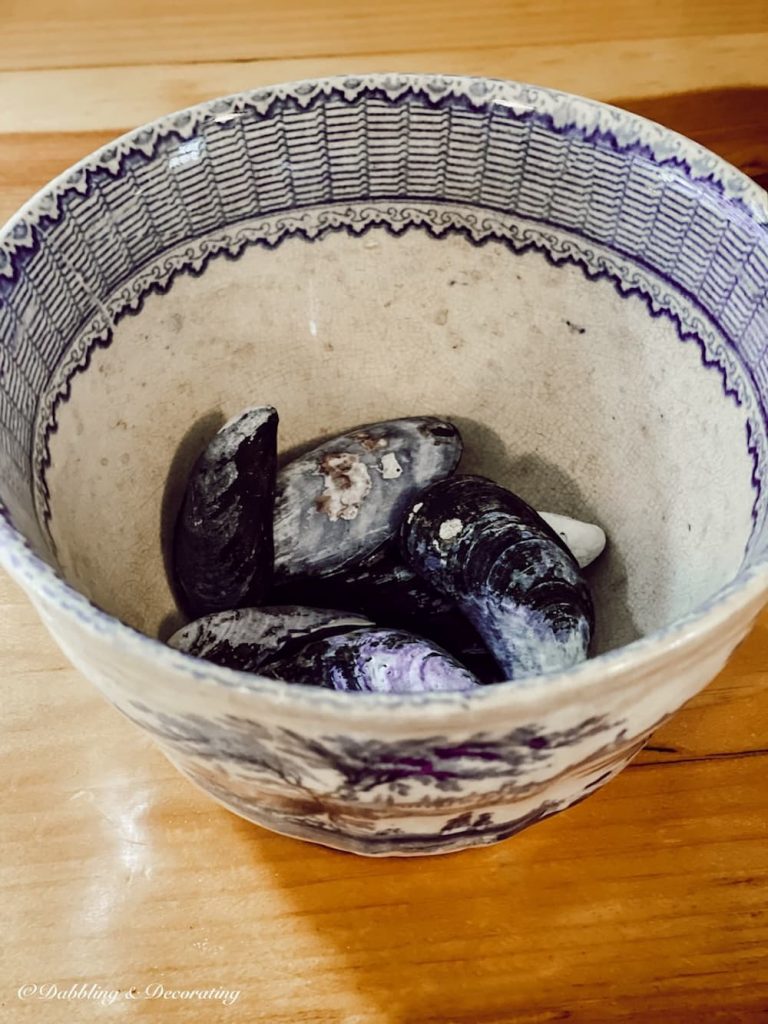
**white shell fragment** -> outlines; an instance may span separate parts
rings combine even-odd
[[[394,452],[388,452],[382,456],[380,464],[380,470],[384,479],[395,479],[401,476],[403,471],[401,466]]]
[[[563,541],[577,560],[580,568],[584,568],[592,563],[604,550],[606,543],[606,536],[601,527],[562,515],[543,511],[538,511],[539,515],[558,535]]]

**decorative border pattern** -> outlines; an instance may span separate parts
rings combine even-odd
[[[589,243],[575,232],[565,233],[552,224],[502,215],[493,210],[454,206],[433,200],[425,205],[403,200],[288,211],[242,224],[189,242],[146,266],[110,298],[66,352],[41,400],[36,424],[33,463],[35,505],[52,548],[50,495],[45,476],[51,462],[50,441],[58,429],[58,408],[69,400],[74,376],[88,369],[94,350],[110,346],[116,326],[125,315],[138,315],[150,294],[166,294],[179,274],[201,275],[213,258],[239,259],[251,246],[273,249],[292,237],[315,243],[335,231],[359,238],[376,227],[398,237],[408,230],[419,229],[436,239],[457,234],[476,247],[495,242],[503,244],[513,255],[535,250],[555,266],[569,264],[578,267],[589,280],[608,279],[623,298],[640,297],[652,317],[667,317],[674,325],[681,342],[696,341],[703,366],[719,371],[724,395],[733,399],[747,416],[746,445],[753,461],[753,528],[748,547],[761,532],[767,511],[760,508],[768,458],[765,412],[759,400],[756,384],[737,357],[734,345],[703,310],[697,300],[631,256]]]
[[[556,731],[535,723],[491,733],[477,732],[450,738],[439,733],[395,742],[349,733],[312,735],[233,714],[218,718],[159,712],[139,701],[131,701],[121,711],[156,738],[174,764],[205,790],[248,819],[283,833],[356,852],[380,855],[443,852],[502,840],[583,798],[614,775],[642,745],[648,733],[630,738],[625,720],[614,721],[605,715],[592,715]],[[565,782],[567,787],[552,799],[552,785]]]
[[[244,220],[347,202],[447,202],[537,221],[638,261],[691,296],[733,342],[761,392],[768,389],[768,204],[747,178],[689,140],[612,107],[534,86],[482,79],[375,75],[298,83],[232,96],[181,112],[130,133],[75,167],[19,214],[0,239],[0,461],[14,507],[30,508],[32,427],[37,402],[69,345],[101,312],[109,326],[105,305],[134,275],[185,245],[198,246],[209,234],[233,229]]]
[[[740,207],[760,225],[768,225],[768,200],[758,204],[754,193],[745,200],[742,196],[754,187],[749,179],[711,152],[673,131],[617,108],[582,97],[524,83],[480,78],[376,74],[283,84],[224,97],[173,114],[127,134],[80,163],[36,199],[34,211],[17,221],[0,241],[0,276],[12,282],[16,277],[23,253],[39,246],[40,233],[49,230],[67,211],[66,199],[75,193],[85,196],[104,174],[117,178],[138,161],[148,161],[191,139],[211,124],[224,125],[243,115],[265,120],[288,111],[305,112],[332,100],[351,105],[362,97],[397,105],[417,100],[435,109],[454,107],[483,112],[495,108],[522,122],[528,121],[558,133],[566,132],[593,146],[647,158],[659,167],[675,167],[699,187],[710,187],[715,194]]]

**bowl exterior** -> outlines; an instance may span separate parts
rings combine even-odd
[[[107,629],[100,633],[38,594],[30,594],[46,626],[69,658],[121,712],[152,736],[169,759],[187,777],[234,813],[273,831],[347,851],[374,856],[445,853],[497,842],[583,799],[614,777],[643,746],[650,733],[717,674],[736,645],[747,633],[766,596],[761,585],[747,604],[740,602],[703,636],[691,632],[643,659],[615,656],[606,671],[591,672],[590,682],[563,690],[556,679],[529,688],[499,683],[466,700],[447,693],[445,702],[419,699],[358,700],[358,709],[335,700],[342,695],[230,673],[169,650],[169,658],[155,658],[157,645],[136,634],[126,639]],[[229,675],[234,685],[219,685]]]

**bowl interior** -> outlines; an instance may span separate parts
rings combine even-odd
[[[59,216],[40,221],[34,248],[7,289],[3,317],[15,343],[3,352],[4,472],[2,496],[11,517],[74,585],[101,607],[141,630],[164,637],[181,622],[169,583],[168,548],[185,475],[216,427],[247,404],[276,405],[283,452],[362,422],[423,413],[447,416],[460,425],[467,447],[461,470],[485,473],[540,507],[599,522],[609,535],[609,549],[591,573],[599,614],[598,651],[616,647],[685,615],[735,576],[746,557],[759,557],[763,547],[765,437],[761,359],[755,342],[767,321],[768,240],[753,210],[694,171],[691,163],[655,152],[646,135],[670,147],[669,135],[621,114],[611,133],[600,128],[605,109],[585,103],[561,125],[545,107],[565,101],[542,90],[529,110],[516,109],[514,86],[474,96],[469,81],[435,95],[423,82],[402,90],[359,81],[354,88],[243,98],[191,114],[183,125],[166,123],[96,159],[95,170],[58,184]]]

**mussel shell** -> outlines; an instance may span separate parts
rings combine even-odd
[[[457,476],[434,484],[420,495],[402,521],[401,546],[406,562],[441,593],[455,601],[480,633],[508,679],[568,668],[586,657],[594,623],[594,613],[590,591],[572,554],[556,534],[524,500],[489,480],[475,476]]]
[[[278,474],[274,526],[276,578],[281,579],[333,573],[350,564],[359,563],[396,535],[404,511],[423,487],[452,473],[462,453],[461,437],[452,423],[432,417],[412,417],[365,425],[330,440],[287,464]]]
[[[309,643],[292,655],[270,661],[263,671],[266,676],[286,681],[313,684],[340,691],[360,691],[386,693],[410,693],[470,690],[479,685],[470,672],[439,647],[404,631],[385,629],[361,629]]]
[[[285,656],[309,642],[373,625],[365,616],[309,607],[287,606],[235,609],[206,616],[191,623],[176,632],[168,641],[169,646],[226,667],[251,672],[257,671],[272,659]]]
[[[408,631],[436,644],[456,658],[482,683],[501,681],[502,676],[497,663],[476,630],[454,601],[443,595],[403,563],[396,545],[390,542],[361,565],[328,576],[291,580],[274,588],[271,599],[279,603],[305,603],[312,606],[342,608],[365,615],[379,626]]]
[[[196,617],[212,612],[263,603],[271,587],[273,564],[273,513],[276,466],[277,413],[271,406],[247,409],[220,429],[197,460],[190,475],[176,526],[174,545],[174,562],[178,596],[189,614]]]

